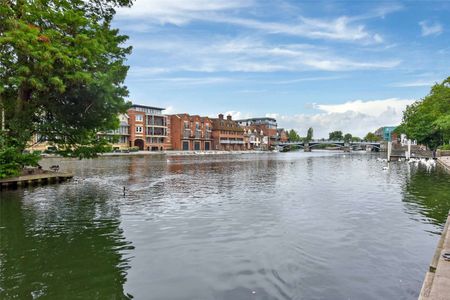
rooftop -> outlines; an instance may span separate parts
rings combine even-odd
[[[236,120],[236,122],[240,122],[257,121],[272,121],[276,122],[276,119],[268,117],[261,117],[257,118],[252,118]]]
[[[165,110],[165,108],[161,108],[152,106],[148,106],[136,104],[132,104],[132,108],[142,108],[147,109],[162,110],[160,111]]]

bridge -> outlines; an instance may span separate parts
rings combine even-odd
[[[357,148],[357,147],[364,148],[371,147],[369,148],[380,150],[381,144],[380,142],[367,141],[353,142],[348,142],[340,140],[312,140],[308,142],[301,141],[297,142],[288,142],[275,144],[280,148],[284,149],[294,146],[302,148],[306,151],[311,151],[315,147],[322,145],[332,145],[341,148],[345,151],[345,150],[350,151],[350,149]]]

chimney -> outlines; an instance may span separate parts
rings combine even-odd
[[[229,115],[226,117],[228,118],[226,119],[231,121],[232,120],[232,116],[230,115]]]
[[[223,114],[219,114],[218,116],[220,120],[221,118],[221,121],[224,117],[224,115]]]

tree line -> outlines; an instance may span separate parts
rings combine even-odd
[[[418,144],[423,144],[427,146],[431,149],[441,148],[450,150],[450,76],[443,81],[434,85],[428,95],[408,106],[404,112],[402,122],[400,126],[396,128],[395,132],[406,134],[409,139],[416,140]]]
[[[123,99],[129,94],[124,82],[129,67],[124,64],[132,48],[124,45],[128,37],[120,34],[118,30],[110,27],[117,7],[132,5],[132,0],[99,0],[93,1],[73,0],[46,1],[1,1],[0,10],[0,118],[1,125],[0,136],[0,178],[18,175],[24,165],[38,165],[39,156],[23,152],[36,132],[57,146],[61,154],[82,157],[91,157],[108,149],[108,141],[97,136],[97,132],[107,131],[119,127],[118,114],[126,111],[130,105]]]
[[[379,141],[380,137],[371,132],[370,132],[362,139],[349,133],[344,134],[339,130],[335,131],[329,133],[328,140],[333,141],[355,142],[359,142],[363,140],[368,141]],[[288,137],[290,142],[307,142],[313,140],[313,128],[310,127],[307,132],[307,137],[302,137],[298,134],[296,130],[292,129],[288,131]]]

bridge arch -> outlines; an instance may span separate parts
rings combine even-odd
[[[340,148],[344,148],[346,146],[342,144],[332,143],[313,143],[312,145],[311,143],[309,147],[312,148],[319,145],[327,145],[327,146],[331,145],[336,146]]]

